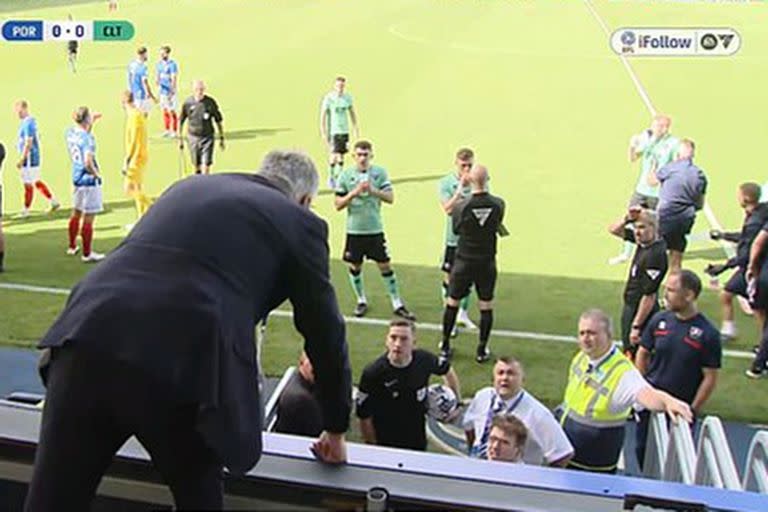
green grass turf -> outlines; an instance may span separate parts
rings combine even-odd
[[[606,225],[621,214],[639,170],[625,161],[626,139],[648,124],[649,115],[623,66],[609,49],[606,35],[582,1],[350,0],[271,2],[256,0],[121,1],[117,15],[107,13],[106,2],[2,1],[0,17],[41,19],[130,19],[136,27],[136,38],[128,43],[83,43],[76,75],[67,70],[65,44],[0,44],[0,61],[8,78],[0,82],[0,140],[12,149],[17,123],[11,111],[13,99],[27,98],[41,128],[44,176],[67,206],[69,202],[69,168],[62,138],[72,110],[83,103],[105,114],[95,129],[108,209],[97,221],[95,248],[105,251],[117,245],[134,216],[131,203],[123,197],[120,175],[123,114],[118,103],[127,65],[139,43],[154,50],[167,42],[181,67],[182,91],[193,78],[204,78],[223,109],[229,140],[227,151],[216,153],[216,169],[254,169],[269,148],[303,147],[322,168],[325,154],[317,129],[319,102],[337,74],[347,74],[364,135],[374,141],[377,163],[386,166],[395,182],[396,205],[385,208],[386,231],[405,300],[423,321],[440,321],[438,261],[442,253],[443,218],[436,200],[437,179],[451,167],[453,151],[468,144],[491,169],[493,191],[506,199],[511,236],[500,242],[496,328],[572,335],[578,313],[587,306],[601,306],[618,318],[625,267],[608,267],[605,262],[621,245],[605,233]],[[756,150],[768,134],[768,127],[754,112],[766,111],[765,83],[768,9],[756,4],[669,3],[596,0],[592,2],[610,28],[644,25],[732,26],[746,41],[738,56],[727,59],[638,59],[631,62],[657,109],[673,115],[673,132],[698,141],[698,163],[709,173],[711,206],[725,227],[738,228],[742,215],[734,199],[737,184],[748,179],[764,182]],[[70,287],[88,268],[64,255],[67,212],[48,217],[40,212],[24,222],[11,218],[21,205],[21,185],[11,155],[4,168],[4,205],[8,271],[0,281]],[[41,336],[63,302],[63,297],[0,290],[0,343],[28,345]],[[507,346],[527,363],[531,389],[551,404],[559,399],[571,347],[553,343],[495,339],[494,346]],[[765,410],[754,401],[767,384],[747,381],[741,374],[748,361],[726,358],[724,374],[709,409],[725,417],[768,422]],[[178,151],[172,143],[155,138],[162,128],[157,109],[149,116],[152,139],[146,189],[156,196],[177,177]],[[291,362],[298,348],[285,320],[276,320],[264,361],[272,374]],[[382,328],[350,326],[353,365],[357,371],[381,350]],[[344,216],[333,211],[331,196],[323,193],[316,202],[315,211],[330,222],[332,255],[338,259],[343,245]],[[390,313],[380,280],[370,267],[365,275],[372,316],[386,318]],[[685,265],[696,270],[723,257],[717,244],[692,243]],[[458,359],[467,393],[488,381],[488,370]],[[354,306],[342,264],[334,261],[333,277],[345,313]],[[737,312],[742,337],[727,348],[748,349],[755,341],[751,320]],[[714,322],[719,319],[716,294],[708,289],[700,300],[702,308]],[[423,345],[433,349],[437,333],[421,332]],[[710,228],[702,216],[693,231]]]

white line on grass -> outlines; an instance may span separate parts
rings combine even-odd
[[[493,330],[491,335],[499,337],[573,344],[578,340],[573,336],[510,330]],[[68,295],[70,290],[63,288],[46,287],[31,285],[11,283],[0,283],[0,289],[6,289],[18,291],[59,295]],[[352,324],[375,326],[389,326],[390,319],[344,317],[345,322]],[[725,356],[743,359],[751,359],[755,356],[748,352],[732,350],[723,350]],[[417,327],[422,330],[442,332],[442,325],[433,323],[419,322]],[[292,318],[293,314],[291,310],[273,310],[269,316]]]
[[[647,92],[625,55],[617,55],[624,66],[634,84],[636,89],[649,112],[654,116],[658,114]],[[583,0],[583,2],[601,27],[606,36],[610,38],[612,33],[611,30],[595,8],[590,0]],[[716,230],[723,231],[722,226],[717,219],[708,203],[704,204],[703,212],[711,228]],[[728,257],[732,257],[735,253],[734,247],[720,240],[720,245]]]

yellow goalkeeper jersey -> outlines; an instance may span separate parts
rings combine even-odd
[[[129,168],[140,168],[146,165],[148,157],[148,139],[145,115],[136,108],[130,108],[128,112],[125,133],[126,158],[129,163]]]

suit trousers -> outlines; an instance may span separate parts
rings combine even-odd
[[[78,349],[76,343],[70,342],[53,349],[47,375],[47,391],[33,473],[26,500],[24,510],[30,512],[57,510],[88,511],[100,481],[121,446],[134,434],[150,455],[154,467],[171,490],[177,508],[221,509],[223,500],[223,466],[195,427],[198,410],[198,405],[179,403],[172,399],[172,394],[154,382],[140,369],[118,361],[109,356]]]

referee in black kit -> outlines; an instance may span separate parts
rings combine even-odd
[[[184,102],[181,110],[179,130],[179,147],[182,151],[184,146],[183,129],[185,121],[189,119],[188,136],[191,159],[194,166],[196,174],[208,174],[213,163],[214,141],[214,135],[213,120],[218,128],[220,149],[225,150],[224,134],[222,122],[223,118],[216,101],[211,97],[205,94],[205,83],[201,80],[194,80],[193,85],[193,95]]]
[[[658,219],[654,211],[637,206],[632,206],[624,217],[608,227],[610,233],[637,245],[623,295],[623,308],[621,316],[621,339],[625,355],[633,361],[639,345],[642,333],[649,319],[659,310],[658,297],[658,290],[668,270],[667,243],[658,237]]]
[[[455,206],[451,214],[453,229],[459,238],[454,264],[449,280],[449,291],[443,318],[443,332],[440,347],[441,356],[450,358],[452,354],[450,346],[450,336],[457,317],[459,300],[468,294],[470,288],[474,283],[478,296],[478,307],[481,315],[476,360],[479,364],[490,359],[490,352],[487,346],[493,320],[493,297],[497,274],[495,257],[497,248],[497,236],[507,234],[502,224],[505,208],[505,204],[503,200],[487,192],[488,170],[485,166],[477,164],[470,170],[471,197]]]

